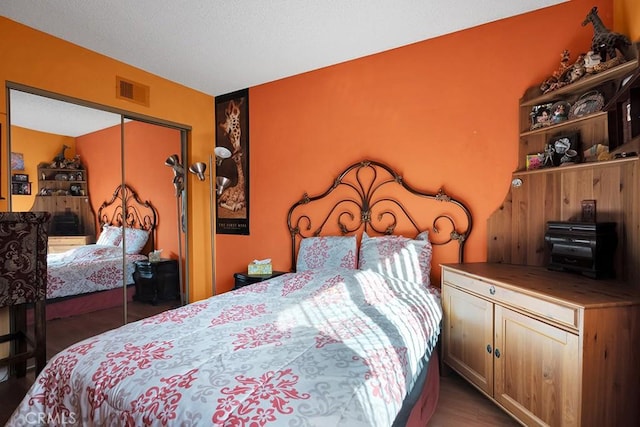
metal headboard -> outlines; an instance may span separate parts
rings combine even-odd
[[[464,262],[464,245],[472,229],[472,217],[466,205],[445,193],[442,188],[434,193],[420,191],[407,184],[401,176],[386,164],[371,160],[364,160],[350,166],[339,175],[325,192],[316,196],[306,194],[288,210],[287,223],[291,238],[291,271],[295,271],[297,248],[302,238],[322,235],[325,228],[337,229],[343,235],[359,233],[363,231],[372,234],[392,234],[397,231],[403,234],[410,232],[418,233],[427,229],[418,218],[428,217],[427,212],[419,208],[410,212],[408,205],[414,206],[421,203],[407,199],[419,199],[443,203],[445,205],[430,209],[432,220],[430,224],[432,231],[437,234],[444,228],[442,223],[448,224],[450,231],[445,239],[438,241],[431,235],[430,239],[433,245],[445,245],[453,241],[458,241],[458,262]],[[330,196],[335,196],[333,202]]]
[[[149,238],[142,253],[146,253],[155,250],[155,238],[158,216],[157,211],[153,205],[148,201],[142,201],[139,197],[136,191],[131,188],[128,184],[119,184],[116,188],[110,200],[103,202],[98,211],[98,219],[101,231],[103,225],[125,226],[149,231]]]

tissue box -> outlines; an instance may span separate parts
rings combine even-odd
[[[248,264],[248,274],[251,275],[268,275],[272,274],[272,264],[270,263],[263,263],[259,264],[255,263],[251,262],[253,263]]]

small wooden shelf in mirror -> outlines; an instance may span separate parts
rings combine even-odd
[[[39,188],[38,195],[43,196],[87,196],[87,172],[83,169],[51,168],[40,165],[38,168],[38,176]]]
[[[37,211],[41,210],[52,212],[52,219],[49,234],[53,236],[64,236],[68,235],[89,236],[90,243],[95,241],[95,218],[89,201],[88,180],[87,171],[80,162],[66,162],[65,167],[60,167],[56,164],[44,162],[38,165],[38,187],[32,210]]]

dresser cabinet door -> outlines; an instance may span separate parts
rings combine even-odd
[[[578,336],[574,334],[523,315],[507,308],[495,305],[495,353],[494,366],[495,372],[494,399],[527,425],[579,426],[580,361]]]
[[[493,303],[445,284],[442,289],[444,320],[444,361],[479,388],[489,395],[493,396]]]

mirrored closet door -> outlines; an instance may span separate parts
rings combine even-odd
[[[180,197],[176,197],[173,169],[165,165],[165,159],[175,154],[180,158],[186,153],[184,130],[129,118],[124,115],[72,102],[68,99],[18,87],[9,89],[9,138],[7,151],[12,158],[2,165],[10,181],[10,210],[15,211],[49,211],[52,215],[49,233],[48,286],[47,295],[48,341],[56,340],[54,321],[68,331],[75,326],[78,332],[68,339],[81,339],[102,331],[87,326],[93,322],[107,329],[154,314],[181,303],[179,267],[185,259],[177,240],[183,238],[178,223]]]

